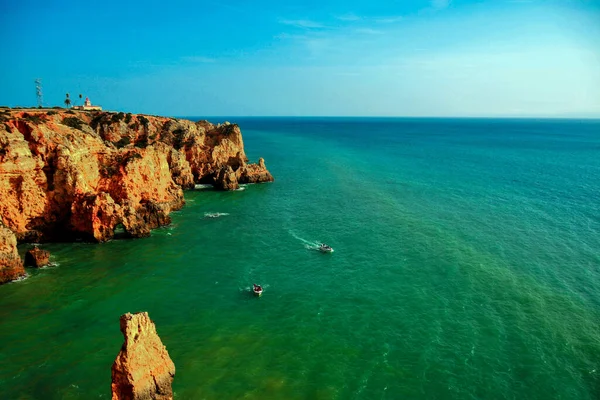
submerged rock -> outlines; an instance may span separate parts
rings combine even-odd
[[[28,250],[25,256],[25,266],[30,266],[40,268],[49,264],[49,260],[50,254],[48,251],[40,249],[37,246],[32,249]]]
[[[124,336],[125,341],[112,367],[112,400],[167,400],[173,398],[172,383],[175,373],[175,367],[165,347],[157,334],[155,325],[146,312],[133,314],[129,313],[120,316],[120,329]]]

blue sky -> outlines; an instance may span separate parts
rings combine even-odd
[[[0,69],[0,105],[35,105],[34,78],[42,78],[46,105],[61,105],[67,91],[74,98],[80,93],[108,109],[165,115],[234,116],[497,116],[600,117],[600,0],[507,0],[325,1],[228,0],[224,1],[85,1],[0,1],[0,32],[4,41]]]

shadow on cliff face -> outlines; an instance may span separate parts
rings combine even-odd
[[[121,223],[114,227],[114,234],[113,239],[116,240],[128,239],[132,237],[127,234],[127,233],[122,223]]]

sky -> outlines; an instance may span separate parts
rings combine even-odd
[[[45,106],[62,105],[67,92],[78,105],[80,94],[108,110],[176,116],[397,116],[422,117],[600,117],[600,0],[305,0],[117,1],[74,1],[0,0],[0,31],[3,49],[0,61],[0,105],[24,106],[37,105],[34,79],[42,79]]]

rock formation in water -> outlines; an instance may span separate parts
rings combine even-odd
[[[17,251],[17,240],[13,232],[0,223],[0,284],[25,276],[25,272],[22,261]]]
[[[146,312],[132,314],[128,313],[120,316],[120,329],[124,336],[125,341],[112,367],[112,400],[165,400],[173,398],[172,383],[175,372],[175,367],[165,347],[157,334],[155,326]]]
[[[39,247],[35,247],[27,251],[25,255],[25,266],[29,266],[39,268],[46,266],[49,264],[50,253],[48,251],[37,248]]]
[[[184,206],[183,189],[193,188],[195,184],[209,183],[222,190],[235,190],[242,183],[264,182],[273,180],[262,159],[256,164],[248,164],[239,127],[234,124],[214,125],[206,121],[195,122],[179,119],[119,113],[60,110],[0,110],[0,221],[15,234],[19,242],[32,242],[81,239],[103,242],[112,239],[116,225],[122,225],[126,234],[131,237],[147,237],[152,229],[170,223],[169,213]]]

